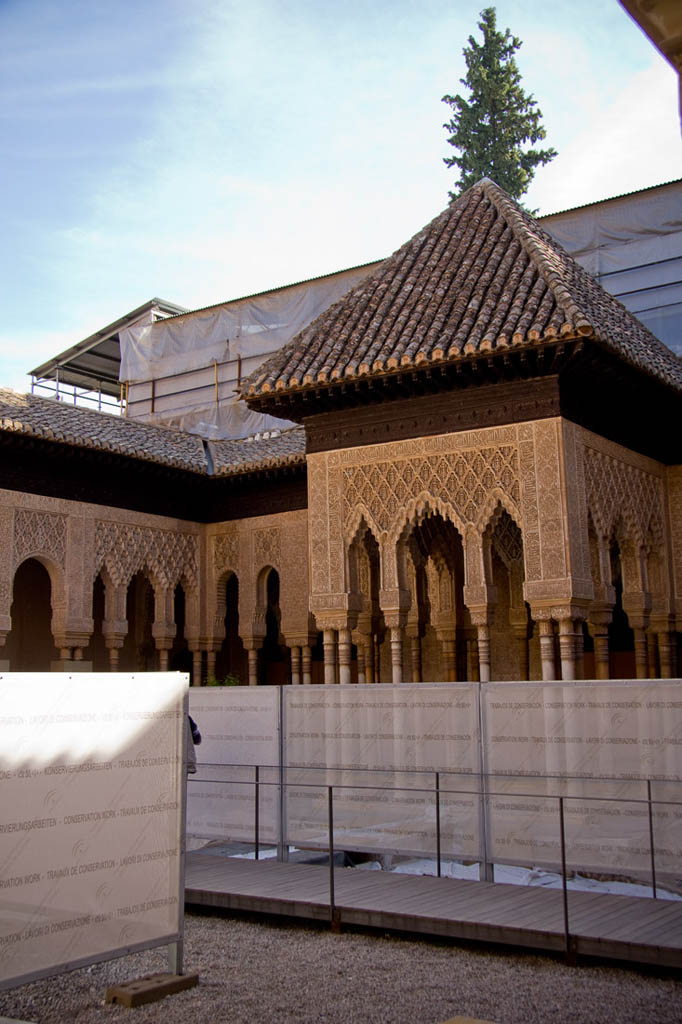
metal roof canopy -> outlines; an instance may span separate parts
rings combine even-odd
[[[98,391],[118,398],[120,391],[119,375],[120,359],[119,331],[140,321],[149,313],[154,320],[187,312],[186,308],[159,298],[153,298],[142,305],[30,371],[33,377],[48,380],[53,380],[90,391]]]

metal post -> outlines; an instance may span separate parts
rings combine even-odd
[[[441,836],[440,813],[440,783],[439,774],[438,770],[435,774],[435,788],[436,810],[436,843],[437,865],[437,877],[441,877]]]
[[[569,926],[569,916],[566,861],[565,835],[564,820],[564,797],[560,795],[559,800],[560,824],[561,860],[562,874],[563,904],[565,943],[566,956],[570,961],[573,956]]]
[[[480,785],[479,787],[480,807],[482,859],[479,869],[479,880],[493,883],[495,879],[495,872],[494,863],[489,861],[489,851],[491,844],[489,835],[491,826],[488,792],[488,772],[486,744],[483,742],[484,730],[481,690],[481,682],[476,686],[478,727],[479,734],[478,743],[478,756]]]
[[[279,797],[278,804],[279,822],[277,846],[277,861],[282,862],[288,862],[289,848],[285,841],[286,825],[286,779],[284,730],[285,726],[284,719],[284,687],[280,685],[278,699],[278,728],[279,732],[278,741],[278,754],[279,764],[278,768],[279,778]]]
[[[169,972],[176,975],[182,975],[184,972],[184,943],[182,938],[168,945],[167,949]]]
[[[333,786],[328,785],[328,832],[329,864],[330,917],[330,923],[332,928],[336,930],[338,927],[338,920],[335,907],[334,876],[334,848],[333,825]]]
[[[651,780],[647,778],[647,791],[648,811],[649,829],[650,849],[651,871],[653,898],[657,899],[657,886],[656,881],[655,858],[654,833],[651,788]]]
[[[183,696],[179,721],[179,733],[178,742],[180,754],[178,768],[180,775],[179,783],[181,808],[178,841],[179,870],[178,887],[178,939],[168,944],[167,949],[168,963],[170,972],[177,975],[183,974],[184,966],[183,960],[184,952],[184,916],[187,804],[187,745],[185,739],[189,710],[189,695],[187,689]]]
[[[254,821],[254,834],[255,838],[254,842],[255,848],[254,854],[255,860],[259,860],[259,766],[255,765],[255,784],[254,788],[255,792]]]

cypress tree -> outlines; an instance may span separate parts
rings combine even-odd
[[[446,166],[459,168],[460,173],[453,192],[448,192],[451,201],[482,177],[490,177],[515,199],[520,200],[530,186],[537,166],[546,164],[557,155],[554,149],[521,148],[528,143],[532,145],[545,138],[546,132],[541,123],[542,114],[532,96],[525,93],[521,86],[521,76],[513,54],[523,45],[507,28],[503,34],[496,28],[496,8],[488,7],[481,12],[478,26],[484,37],[481,45],[471,35],[463,52],[467,67],[467,76],[459,81],[471,92],[468,101],[460,95],[445,95],[442,99],[453,111],[452,119],[443,126],[449,134],[448,141],[459,153],[444,159]]]

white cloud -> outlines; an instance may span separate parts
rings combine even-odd
[[[634,75],[608,105],[595,108],[590,119],[550,165],[539,170],[528,196],[528,206],[539,208],[541,213],[549,213],[637,190],[680,177],[682,173],[682,141],[677,113],[677,81],[675,73],[659,58],[653,56],[650,67]]]

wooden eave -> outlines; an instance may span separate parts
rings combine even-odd
[[[10,490],[130,510],[195,522],[215,522],[304,507],[307,499],[306,462],[287,461],[258,470],[214,476],[132,456],[11,431],[0,431],[0,487]]]
[[[521,347],[487,351],[455,359],[449,358],[396,367],[364,375],[330,380],[246,395],[247,405],[252,409],[295,422],[307,423],[311,416],[345,409],[454,390],[557,374],[567,362],[576,357],[586,339],[580,336],[555,338],[548,342]]]

